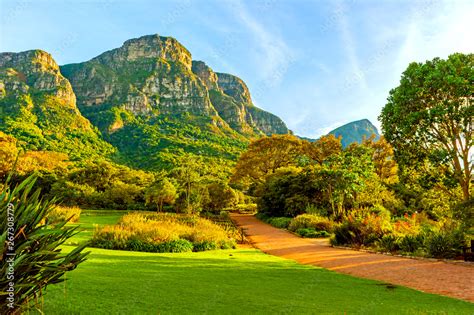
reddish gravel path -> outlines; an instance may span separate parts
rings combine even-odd
[[[354,276],[378,280],[394,284],[410,287],[418,290],[452,297],[474,302],[474,266],[469,264],[458,264],[427,260],[419,260],[336,248],[330,247],[326,239],[306,239],[298,237],[286,231],[275,228],[249,215],[232,214],[232,219],[242,228],[253,245],[266,253],[295,260],[301,263],[323,267],[327,269]]]

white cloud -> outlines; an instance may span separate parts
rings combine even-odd
[[[337,2],[335,9],[337,13],[333,16],[337,17],[337,24],[345,53],[349,63],[351,69],[351,73],[349,73],[345,80],[345,85],[350,88],[354,81],[362,88],[367,91],[368,89],[364,71],[361,68],[357,54],[356,47],[351,30],[351,25],[350,27],[348,17],[346,14],[347,9],[343,2]]]
[[[288,70],[288,66],[293,60],[293,52],[281,37],[277,34],[269,31],[267,27],[263,25],[260,21],[250,14],[244,3],[237,1],[232,3],[233,7],[232,8],[242,25],[248,30],[253,37],[258,52],[257,61],[259,65],[263,80],[272,84],[276,84],[280,82],[284,73]]]

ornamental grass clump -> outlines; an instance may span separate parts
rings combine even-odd
[[[116,225],[109,225],[95,231],[91,244],[93,246],[102,248],[141,251],[154,252],[181,252],[231,248],[235,247],[235,240],[221,227],[206,219],[193,215],[179,215],[167,213],[145,213],[141,212],[124,215]]]
[[[81,210],[79,207],[71,207],[57,206],[54,208],[48,213],[47,218],[48,219],[50,223],[54,223],[65,222],[74,223],[79,221]]]

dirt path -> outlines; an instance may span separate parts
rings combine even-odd
[[[250,215],[233,214],[232,219],[243,229],[253,245],[266,253],[295,260],[301,263],[323,267],[330,270],[359,277],[373,279],[409,287],[426,292],[449,296],[474,302],[474,265],[446,263],[440,261],[420,260],[369,253],[351,250],[332,248],[325,239],[303,239],[283,230],[278,229],[262,222]]]

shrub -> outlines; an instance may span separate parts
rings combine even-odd
[[[304,211],[308,214],[323,216],[324,217],[329,215],[328,210],[324,208],[318,207],[316,205],[312,204],[307,204]]]
[[[195,243],[194,246],[193,251],[197,252],[209,250],[215,250],[219,248],[216,242],[212,241],[202,241],[204,242]]]
[[[257,213],[257,205],[255,204],[239,204],[235,206],[235,208],[239,213],[244,214],[253,214]]]
[[[296,230],[296,233],[301,236],[307,238],[320,238],[329,237],[330,235],[328,232],[324,231],[318,231],[313,228],[301,228]]]
[[[330,219],[316,215],[306,214],[302,214],[292,219],[290,224],[288,227],[289,230],[294,232],[299,229],[306,228],[312,228],[318,231],[324,231],[331,232],[333,229],[333,223]]]
[[[366,209],[360,209],[351,212],[344,220],[343,222],[334,228],[334,236],[331,242],[334,245],[353,245],[357,247],[362,246],[368,246],[372,245],[390,231],[391,227],[389,217],[372,213]]]
[[[391,234],[386,234],[388,235],[383,235],[376,243],[377,248],[382,251],[385,252],[394,252],[398,250],[399,250],[398,242],[398,238],[395,235]]]
[[[424,245],[427,251],[428,255],[435,258],[453,258],[457,256],[462,254],[462,248],[465,244],[465,240],[464,236],[462,232],[458,230],[452,231],[446,231],[432,232],[427,234],[424,239]]]
[[[132,213],[124,216],[121,219],[116,225],[106,226],[95,232],[92,241],[92,246],[103,248],[156,252],[182,252],[194,250],[205,250],[221,248],[231,248],[235,246],[235,241],[225,229],[208,220],[192,215],[181,215],[162,213]]]
[[[80,217],[81,211],[82,210],[78,207],[69,207],[57,206],[54,208],[48,213],[47,218],[50,223],[70,222],[73,223],[78,221]]]
[[[414,253],[423,246],[423,237],[420,235],[405,235],[405,236],[398,239],[398,246],[401,251],[407,253]]]
[[[267,222],[270,224],[275,227],[280,228],[286,229],[291,224],[289,223],[293,220],[291,218],[283,217],[272,217],[267,220]]]

